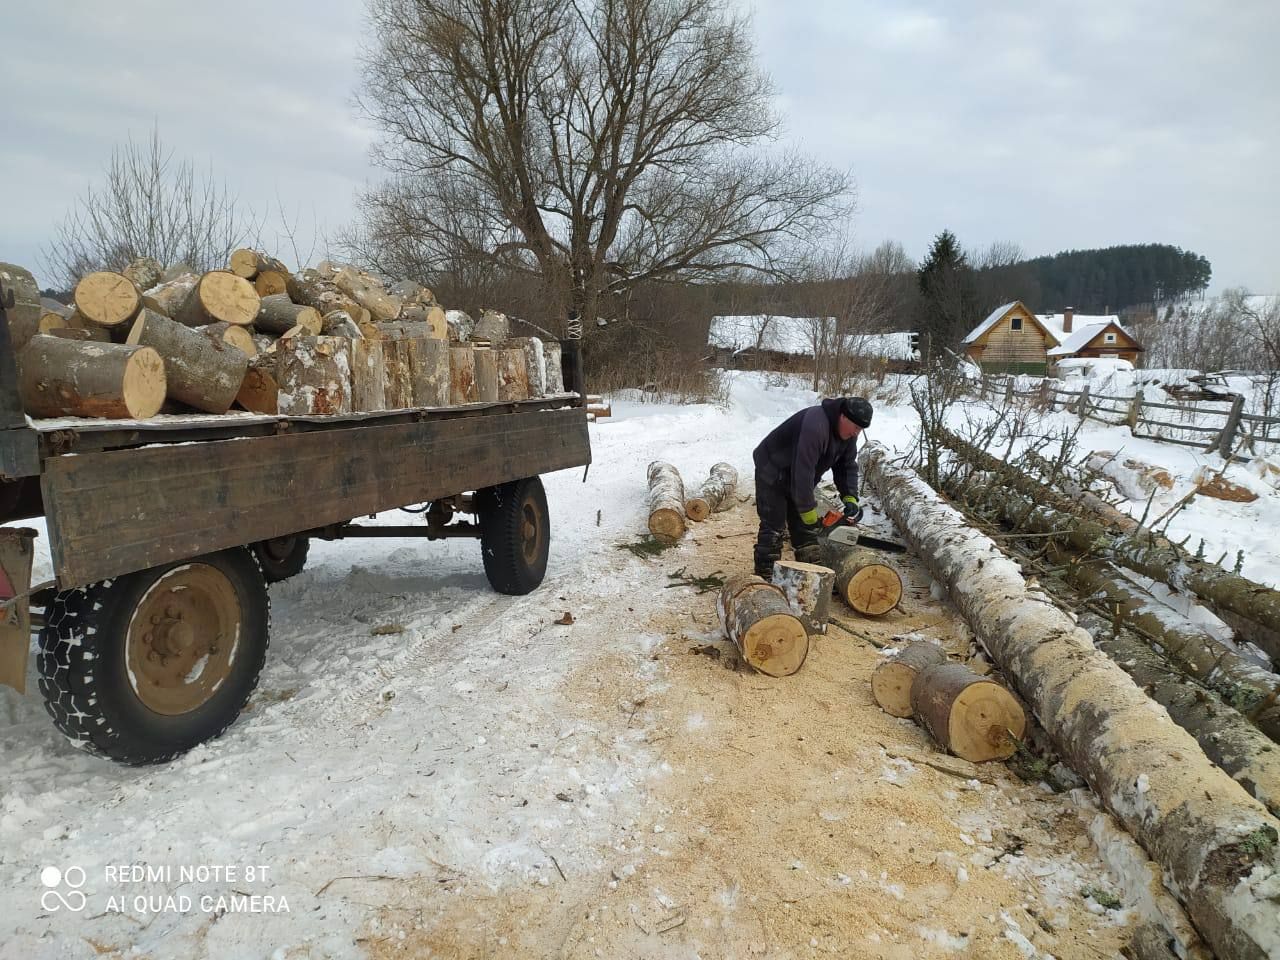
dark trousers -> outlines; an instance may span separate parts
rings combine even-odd
[[[773,563],[781,558],[783,545],[788,532],[798,560],[806,562],[821,562],[821,552],[816,529],[805,526],[801,520],[795,504],[790,498],[785,476],[780,482],[771,482],[761,476],[761,471],[757,470],[755,491],[756,507],[760,520],[760,527],[754,550],[755,573],[767,578],[771,576]]]

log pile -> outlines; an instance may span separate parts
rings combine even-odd
[[[24,407],[30,416],[146,419],[161,411],[223,414],[235,409],[271,415],[320,416],[482,403],[512,403],[564,394],[559,344],[512,335],[509,318],[497,311],[483,311],[480,323],[451,324],[430,290],[412,281],[392,281],[349,265],[326,262],[293,273],[279,260],[256,250],[234,250],[227,268],[198,275],[180,263],[166,268],[151,258],[139,258],[122,270],[89,272],[75,286],[73,308],[45,310],[30,272],[0,262],[0,291],[13,291],[14,307],[7,311]]]

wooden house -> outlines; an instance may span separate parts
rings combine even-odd
[[[1114,315],[1078,315],[1069,307],[1061,314],[1032,314],[1020,300],[997,308],[962,341],[965,355],[985,371],[1047,375],[1058,361],[1070,358],[1108,358],[1123,359],[1136,364],[1143,347]]]

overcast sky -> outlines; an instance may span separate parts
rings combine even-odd
[[[861,247],[896,238],[918,259],[939,229],[952,228],[967,248],[1012,240],[1029,255],[1131,242],[1167,242],[1207,255],[1214,267],[1213,289],[1245,284],[1257,292],[1280,292],[1280,8],[1274,0],[1140,3],[1117,0],[1074,0],[1070,3],[917,3],[904,0],[743,0],[754,12],[762,67],[774,78],[788,142],[854,173],[861,198],[852,230]],[[170,0],[47,0],[7,10],[0,85],[7,93],[1,159],[0,258],[42,271],[41,250],[72,200],[101,172],[115,143],[158,124],[165,143],[217,171],[246,203],[263,212],[281,202],[304,235],[334,230],[350,218],[354,192],[379,174],[366,157],[373,134],[357,119],[352,104],[363,24],[360,0],[227,0],[214,4],[175,4]]]

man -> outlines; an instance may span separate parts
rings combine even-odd
[[[871,424],[872,406],[865,398],[830,398],[793,415],[767,435],[754,452],[757,512],[761,521],[754,553],[755,573],[770,579],[774,562],[780,558],[784,536],[788,527],[797,561],[821,564],[823,556],[818,536],[820,528],[814,489],[822,475],[830,469],[844,504],[844,521],[856,525],[864,515],[858,500],[857,436]]]

